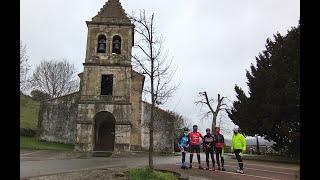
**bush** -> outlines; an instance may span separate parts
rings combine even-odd
[[[169,173],[157,171],[155,169],[152,173],[149,168],[141,168],[139,169],[135,169],[129,170],[128,175],[128,179],[131,180],[175,180],[179,179],[172,173]]]
[[[50,95],[39,90],[34,90],[31,92],[31,96],[33,100],[37,101],[41,101],[52,98],[50,96]]]
[[[24,128],[20,128],[20,136],[33,137],[35,137],[36,133],[36,130]]]

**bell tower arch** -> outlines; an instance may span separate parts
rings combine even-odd
[[[115,65],[131,65],[131,49],[133,45],[134,27],[130,20],[127,16],[123,9],[119,0],[109,0],[103,7],[97,15],[92,18],[92,21],[86,21],[88,29],[87,45],[86,54],[85,64]]]

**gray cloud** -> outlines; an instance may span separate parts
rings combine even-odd
[[[247,91],[246,83],[245,70],[249,68],[251,63],[255,64],[255,56],[264,49],[265,42],[267,38],[278,32],[284,34],[293,26],[297,26],[300,15],[300,0],[250,0],[234,1],[226,0],[222,1],[214,0],[177,0],[173,1],[167,0],[158,1],[142,0],[131,1],[127,0],[120,0],[127,14],[144,8],[149,13],[155,12],[156,18],[156,25],[159,32],[164,35],[166,41],[165,45],[178,68],[174,81],[184,80],[175,95],[163,108],[177,111],[195,123],[199,123],[201,116],[200,107],[193,104],[198,98],[198,92],[206,90],[210,96],[216,98],[217,92],[229,98],[234,101],[234,85],[237,84]],[[84,62],[87,36],[87,28],[85,22],[96,15],[106,1],[100,0],[21,0],[20,31],[21,40],[27,44],[30,61],[34,68],[44,58],[65,58],[74,64],[80,73],[83,69],[82,62]],[[228,118],[223,118],[225,129],[234,127]],[[205,127],[210,126],[210,120],[205,123],[201,123],[200,130],[204,131]]]

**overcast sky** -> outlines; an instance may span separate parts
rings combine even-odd
[[[175,111],[187,118],[193,124],[198,124],[202,133],[206,127],[211,127],[209,119],[205,119],[200,123],[201,116],[208,109],[193,104],[199,99],[198,92],[206,90],[210,97],[216,98],[218,92],[231,100],[235,100],[234,85],[238,85],[247,91],[246,69],[249,69],[251,63],[255,64],[255,56],[264,49],[265,43],[267,38],[278,32],[284,35],[293,26],[297,26],[300,15],[300,0],[193,0],[119,0],[128,15],[143,8],[150,14],[154,11],[157,30],[164,36],[166,41],[165,45],[174,63],[178,67],[175,77],[176,83],[182,79],[182,83],[174,96],[163,108]],[[59,59],[65,58],[76,66],[78,72],[82,72],[85,55],[87,35],[87,27],[84,21],[90,21],[92,17],[96,15],[100,9],[105,4],[106,0],[20,0],[21,5],[20,12],[20,40],[27,45],[27,53],[33,68],[39,64],[44,59],[54,58]],[[222,130],[229,134],[233,126],[228,116],[222,116]]]

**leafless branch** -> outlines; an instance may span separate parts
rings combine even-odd
[[[146,16],[145,10],[141,10],[138,16],[132,15],[130,17],[135,26],[135,31],[138,36],[135,43],[138,51],[135,55],[132,56],[134,61],[134,66],[140,73],[148,75],[144,88],[144,92],[150,94],[151,102],[151,110],[149,126],[149,168],[153,169],[153,148],[154,116],[156,105],[160,103],[164,103],[175,91],[179,87],[176,85],[172,85],[173,75],[175,71],[171,71],[172,68],[171,63],[167,63],[168,52],[164,50],[163,45],[164,40],[162,36],[158,36],[156,32],[156,28],[154,25],[154,13],[150,17]]]
[[[79,83],[76,76],[74,66],[66,61],[67,60],[59,61],[54,60],[48,61],[45,60],[41,62],[41,63],[35,70],[33,74],[33,77],[32,81],[33,87],[40,90],[45,93],[49,94],[52,97],[58,97],[63,95],[66,94],[77,91],[79,87]]]
[[[30,68],[29,62],[29,58],[27,54],[27,48],[25,44],[23,44],[20,40],[20,90],[21,92],[25,92],[29,90],[31,87],[29,72]]]
[[[209,109],[210,114],[212,114],[212,130],[216,125],[216,121],[218,114],[221,110],[227,110],[221,106],[227,106],[225,102],[224,104],[223,101],[225,98],[226,97],[221,97],[219,93],[218,96],[217,101],[217,105],[214,111],[211,104],[212,101],[213,103],[213,99],[210,99],[210,101],[207,94],[204,90],[204,92],[199,92],[200,97],[203,97],[203,99],[195,102],[197,105],[200,104],[205,104]]]

